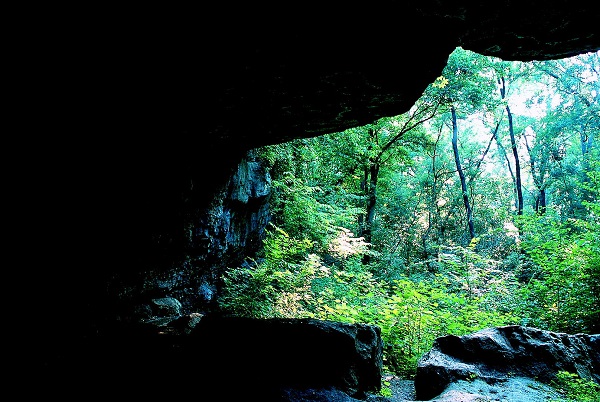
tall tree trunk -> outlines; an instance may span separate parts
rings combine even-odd
[[[429,248],[428,244],[430,235],[433,229],[434,222],[438,222],[441,221],[439,212],[438,199],[438,175],[436,163],[437,157],[438,143],[439,143],[444,125],[441,124],[433,148],[433,153],[431,156],[431,175],[432,179],[431,188],[429,192],[429,205],[427,209],[427,225],[421,236],[422,250],[421,259],[425,261],[429,261]],[[430,262],[426,262],[429,269]],[[435,217],[433,216],[435,212]]]
[[[517,196],[517,215],[522,215],[523,211],[523,198],[522,189],[521,170],[516,141],[515,139],[513,121],[511,112],[507,103],[505,109],[506,110],[508,119],[509,127],[509,134],[511,142],[511,146],[515,163],[515,184]],[[505,100],[506,90],[505,85],[505,81],[504,77],[499,79],[501,96],[503,100]]]
[[[367,195],[366,218],[364,224],[364,229],[362,235],[366,243],[371,243],[372,239],[372,228],[375,217],[376,204],[377,198],[377,183],[380,166],[378,162],[372,160],[369,170],[369,180],[367,188]],[[362,260],[365,264],[369,262],[370,258],[369,254],[365,254]]]
[[[508,169],[512,180],[514,197],[515,209],[518,207],[517,199],[518,199],[517,195],[516,186],[516,181],[509,158],[498,136],[496,136],[496,142],[499,150],[500,150],[503,157],[507,164]]]
[[[369,172],[369,168],[365,166],[363,169],[363,177],[360,184],[360,188],[363,195],[368,199],[368,192]],[[357,232],[359,236],[364,236],[365,232],[366,223],[366,208],[365,212],[358,215],[358,230]]]
[[[514,128],[513,123],[512,114],[508,105],[506,105],[506,109],[508,117],[509,127],[509,133],[513,155],[515,162],[515,181],[517,196],[517,215],[523,215],[523,199],[522,186],[521,171],[519,157],[514,132]]]
[[[375,210],[377,198],[377,185],[378,175],[380,168],[379,163],[373,163],[370,167],[370,178],[368,190],[367,209],[366,219],[365,226],[366,227],[365,234],[366,235],[365,240],[366,242],[370,243],[372,238],[372,226],[374,221],[375,215]]]
[[[540,188],[539,191],[538,201],[539,201],[536,209],[537,213],[541,214],[541,215],[545,214],[547,205],[546,202],[546,193],[545,188]]]
[[[529,155],[530,163],[530,169],[534,184],[538,192],[536,196],[535,203],[535,210],[538,215],[543,215],[546,211],[546,191],[545,193],[546,183],[544,177],[544,168],[538,168],[537,159],[527,139],[527,135],[524,135],[525,144]]]
[[[472,215],[472,212],[469,200],[465,176],[462,168],[459,155],[458,144],[458,132],[456,115],[455,108],[451,106],[453,132],[452,137],[452,143],[454,154],[455,161],[461,184],[462,194],[467,217],[470,240],[471,240],[475,237],[475,233]]]

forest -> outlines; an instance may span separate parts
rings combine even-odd
[[[226,314],[259,318],[312,318],[379,325],[384,345],[384,368],[405,378],[413,377],[419,358],[430,349],[435,338],[446,334],[463,335],[487,327],[517,324],[566,333],[600,333],[600,158],[600,51],[566,59],[528,62],[502,61],[457,48],[450,56],[441,76],[431,83],[409,112],[341,132],[253,149],[252,156],[268,167],[272,187],[270,220],[260,255],[249,256],[243,266],[231,267],[222,278],[223,288],[218,307]],[[380,63],[392,62],[383,54]]]

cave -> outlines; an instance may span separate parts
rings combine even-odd
[[[406,112],[441,72],[451,52],[458,46],[484,55],[519,61],[559,59],[600,49],[596,4],[589,2],[540,1],[534,0],[489,2],[420,0],[393,3],[346,4],[333,10],[305,3],[282,6],[213,4],[201,10],[169,9],[116,10],[54,26],[36,39],[34,60],[42,65],[33,79],[34,108],[28,109],[22,121],[32,132],[16,138],[18,199],[17,229],[9,236],[20,241],[19,255],[6,267],[18,277],[7,283],[28,308],[16,308],[18,317],[11,330],[19,344],[14,373],[28,384],[57,384],[59,379],[72,378],[73,388],[84,379],[88,387],[112,388],[114,384],[96,382],[93,366],[106,349],[95,349],[97,336],[136,341],[128,325],[132,306],[120,304],[140,294],[161,298],[161,288],[147,288],[148,278],[163,280],[176,272],[186,281],[193,272],[193,287],[205,289],[204,299],[190,301],[209,311],[218,273],[252,251],[251,231],[238,234],[236,241],[216,236],[213,206],[223,197],[225,187],[248,152],[257,147],[340,131]],[[116,354],[111,356],[110,367],[121,365]],[[160,359],[146,359],[144,364],[160,366]]]

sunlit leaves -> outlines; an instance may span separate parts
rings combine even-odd
[[[431,84],[434,88],[438,88],[442,89],[446,87],[449,83],[449,81],[446,77],[442,76],[438,76],[435,81]]]

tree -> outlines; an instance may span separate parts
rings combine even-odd
[[[544,143],[553,166],[550,176],[556,202],[565,205],[561,213],[566,217],[583,217],[586,212],[581,202],[592,198],[584,186],[577,185],[590,180],[586,173],[590,168],[588,164],[588,155],[594,148],[596,134],[600,129],[600,83],[598,79],[600,72],[600,52],[592,52],[572,58],[561,60],[551,60],[532,64],[540,77],[548,81],[548,91],[554,93],[552,97],[545,95],[552,100],[552,104],[547,106],[547,114],[533,124],[535,130],[544,135]]]
[[[522,181],[521,170],[514,127],[513,120],[513,116],[510,109],[510,106],[506,102],[505,108],[508,121],[508,130],[515,167],[514,173],[515,187],[517,198],[516,202],[517,208],[517,215],[522,215],[523,211],[523,204]],[[506,77],[503,75],[499,75],[498,80],[499,88],[502,99],[506,101]]]
[[[430,87],[434,94],[439,97],[450,113],[452,135],[451,140],[455,164],[460,184],[462,201],[464,206],[470,242],[475,236],[475,231],[473,219],[473,213],[471,205],[466,176],[461,161],[458,140],[458,128],[457,109],[468,115],[478,113],[485,114],[489,109],[493,109],[495,103],[492,94],[492,83],[489,77],[489,66],[486,59],[474,53],[458,48],[451,55],[447,65],[444,69],[442,77],[438,78]],[[471,182],[475,176],[471,175]]]
[[[425,146],[429,142],[422,129],[423,124],[434,117],[440,105],[438,99],[430,99],[423,96],[408,113],[392,118],[383,118],[362,128],[347,130],[351,133],[356,134],[358,130],[363,133],[367,146],[362,162],[363,172],[360,186],[364,193],[366,202],[364,215],[360,222],[359,235],[364,238],[367,243],[371,243],[377,203],[377,187],[381,168],[386,165],[401,164],[408,162],[406,149]],[[364,259],[364,263],[368,263],[371,257],[367,254]]]
[[[579,132],[581,150],[582,154],[588,153],[593,147],[595,135],[600,127],[600,106],[597,100],[600,93],[600,82],[597,78],[600,74],[600,51],[583,54],[577,57],[559,60],[553,60],[534,62],[533,66],[553,79],[554,87],[563,100],[567,100],[568,110],[576,113],[577,119],[569,121],[569,127]]]
[[[469,232],[470,240],[476,237],[474,228],[472,211],[469,199],[465,175],[461,164],[458,147],[458,131],[455,107],[451,106],[452,124],[452,144],[457,172],[458,172],[462,191],[463,201],[465,208]]]

